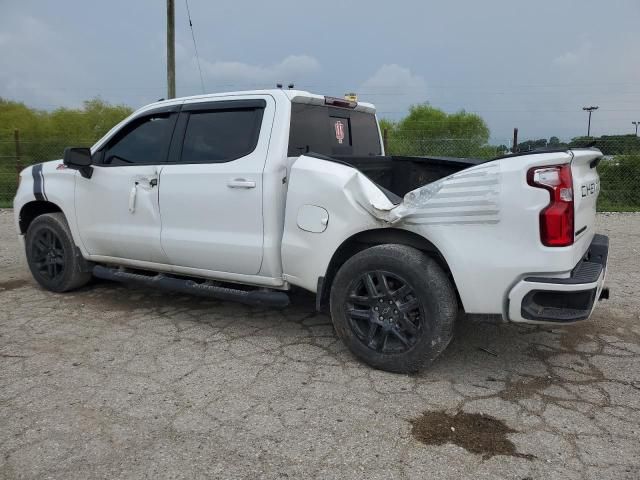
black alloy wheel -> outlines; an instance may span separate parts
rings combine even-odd
[[[64,292],[76,289],[88,283],[91,278],[91,274],[83,261],[79,251],[75,244],[67,222],[62,212],[53,212],[40,215],[29,224],[25,237],[25,248],[28,265],[35,280],[45,289],[56,292]]]
[[[384,244],[369,247],[356,253],[341,265],[331,283],[330,300],[330,310],[335,331],[352,353],[373,367],[392,372],[407,373],[416,371],[431,363],[446,347],[453,337],[453,327],[458,311],[455,289],[447,274],[434,258],[410,246],[397,244]]]
[[[379,353],[402,353],[412,348],[420,336],[422,329],[425,328],[424,313],[413,289],[407,281],[399,276],[387,271],[376,270],[366,272],[351,284],[344,308],[349,320],[350,326],[355,335],[365,346]]]
[[[53,229],[49,228],[43,228],[38,231],[31,245],[31,257],[38,272],[43,277],[51,281],[58,281],[64,275],[65,267],[64,249],[61,240]]]

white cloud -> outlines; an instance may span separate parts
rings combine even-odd
[[[592,49],[592,44],[588,41],[584,41],[577,49],[563,53],[563,54],[554,58],[553,63],[558,66],[565,67],[571,67],[588,62]]]
[[[376,104],[378,110],[383,116],[392,117],[397,117],[407,110],[410,105],[425,102],[427,98],[427,87],[426,82],[422,76],[412,73],[410,69],[396,64],[384,64],[375,73],[362,84],[361,93],[362,100],[370,101]]]
[[[274,88],[276,83],[298,83],[321,71],[321,65],[316,58],[306,55],[289,55],[279,62],[268,65],[260,65],[234,61],[211,61],[201,58],[200,62],[206,90],[211,91],[222,88],[238,90],[245,88]],[[186,53],[182,47],[180,55],[185,62],[182,72],[190,77],[190,81],[194,83],[197,76],[197,65],[194,57],[186,58]]]
[[[423,78],[420,76],[412,74],[410,69],[394,64],[385,64],[378,69],[370,78],[363,83],[363,87],[368,88],[383,88],[387,89],[392,88],[416,88],[416,87],[426,91],[426,84]]]

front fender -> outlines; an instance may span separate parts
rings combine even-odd
[[[13,202],[14,210],[14,221],[17,232],[22,235],[24,233],[20,221],[20,215],[26,205],[35,202],[52,204],[62,211],[66,218],[76,245],[81,246],[76,221],[74,204],[76,171],[65,167],[60,159],[38,164],[25,168],[20,174],[20,183]]]

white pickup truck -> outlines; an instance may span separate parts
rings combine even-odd
[[[608,294],[604,286],[609,239],[593,230],[600,182],[596,169],[602,153],[594,148],[517,154],[489,161],[435,157],[385,156],[373,105],[311,94],[303,91],[278,89],[197,96],[157,102],[136,111],[90,148],[68,148],[63,159],[25,168],[14,204],[16,224],[33,277],[46,289],[62,292],[78,288],[94,276],[259,305],[287,306],[287,291],[296,286],[316,293],[318,310],[329,309],[337,334],[356,355],[376,368],[400,372],[414,371],[432,361],[450,342],[457,313],[498,314],[510,322],[566,324],[589,318],[597,299]]]

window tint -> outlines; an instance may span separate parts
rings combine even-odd
[[[326,155],[370,156],[381,154],[380,140],[375,115],[370,113],[334,107],[293,103],[291,113],[290,135],[288,152],[288,156],[298,156],[309,151]]]
[[[144,163],[149,164],[165,162],[176,118],[176,114],[160,114],[143,118],[135,121],[120,132],[111,140],[105,152],[104,159],[104,164],[121,165],[139,164]]]
[[[184,139],[181,161],[185,163],[221,163],[240,158],[249,154],[256,148],[264,108],[251,109],[219,110],[214,111],[192,112],[189,117]]]

